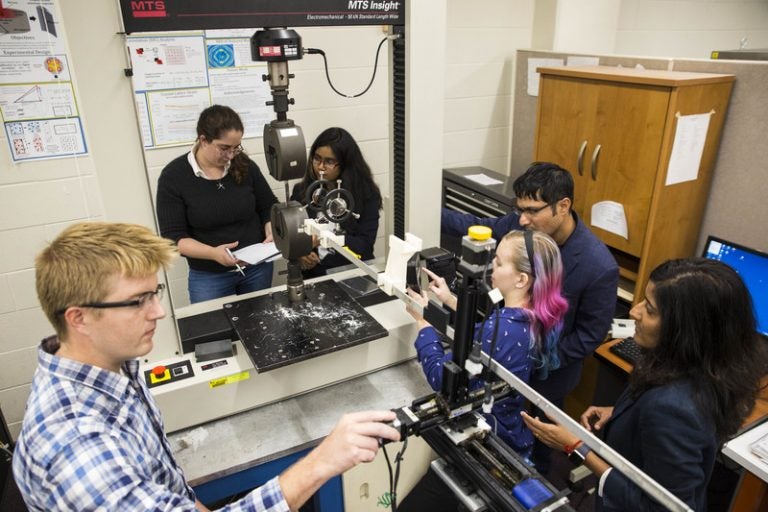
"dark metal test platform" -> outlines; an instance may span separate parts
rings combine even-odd
[[[306,299],[299,303],[291,303],[285,291],[225,304],[223,308],[254,365],[256,372],[260,373],[324,354],[333,352],[387,336],[387,330],[367,312],[334,281],[327,280],[305,286]]]

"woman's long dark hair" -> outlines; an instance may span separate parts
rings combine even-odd
[[[655,269],[648,278],[655,286],[655,297],[660,316],[660,334],[658,343],[635,368],[630,379],[630,389],[635,397],[647,389],[682,379],[692,381],[694,390],[694,402],[700,410],[711,417],[714,423],[718,440],[722,443],[734,434],[751,411],[761,387],[761,380],[768,368],[768,351],[765,341],[757,334],[755,316],[749,292],[738,274],[729,266],[720,262],[701,258],[668,261]]]
[[[212,105],[201,112],[197,124],[197,131],[198,139],[201,134],[209,142],[219,138],[225,133],[229,131],[234,130],[244,133],[244,126],[241,119],[237,113],[229,107],[220,105]],[[241,184],[247,174],[250,160],[246,153],[235,154],[230,163],[230,170],[237,184]]]
[[[317,136],[310,149],[306,173],[299,185],[299,190],[302,195],[302,203],[304,191],[315,181],[312,164],[312,158],[318,148],[326,146],[330,147],[339,163],[340,171],[339,178],[342,182],[341,186],[353,195],[355,206],[355,211],[359,212],[365,204],[371,201],[376,201],[378,208],[382,208],[382,201],[379,189],[375,182],[370,168],[365,160],[359,147],[355,140],[349,132],[342,128],[332,127],[325,130]]]

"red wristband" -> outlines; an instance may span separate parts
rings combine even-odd
[[[583,444],[581,440],[577,440],[573,445],[565,445],[564,447],[564,451],[566,455],[569,455],[575,450],[582,444]]]

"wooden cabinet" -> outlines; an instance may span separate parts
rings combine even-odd
[[[581,218],[612,251],[619,263],[622,277],[634,285],[634,302],[640,301],[649,272],[666,259],[694,256],[702,217],[734,77],[730,75],[628,69],[599,66],[580,67],[538,68],[541,74],[534,156],[536,161],[551,161],[571,171],[575,179],[574,208]],[[711,113],[702,156],[696,179],[670,185],[665,185],[679,116]],[[622,204],[627,222],[627,238],[592,225],[592,206],[604,200]]]

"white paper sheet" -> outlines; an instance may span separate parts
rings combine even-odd
[[[273,241],[268,243],[262,243],[254,244],[232,252],[236,258],[249,264],[257,264],[266,261],[271,261],[278,258],[281,254]]]
[[[531,96],[538,96],[539,86],[539,73],[535,70],[539,67],[559,67],[564,65],[564,61],[561,59],[550,59],[532,58],[528,60],[528,70],[527,93]]]
[[[712,113],[699,114],[682,116],[678,115],[677,124],[665,185],[671,185],[697,179],[705,142]]]
[[[749,445],[752,452],[759,457],[768,464],[768,435],[766,435]]]
[[[501,181],[493,178],[484,174],[480,173],[481,174],[467,175],[466,174],[465,178],[480,184],[488,186],[493,185],[498,185],[504,183]]]
[[[617,202],[611,201],[603,201],[593,204],[591,210],[591,224],[595,226],[628,239],[628,229],[625,211],[623,205]]]

